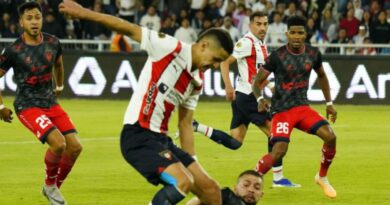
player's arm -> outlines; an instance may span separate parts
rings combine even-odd
[[[322,66],[320,68],[316,70],[316,72],[318,76],[318,82],[321,89],[323,93],[324,97],[326,101],[327,106],[326,111],[326,116],[328,120],[330,115],[330,121],[334,123],[336,123],[335,122],[337,118],[337,113],[333,105],[331,98],[329,82],[326,74]]]
[[[62,55],[57,58],[57,59],[54,66],[54,76],[56,85],[55,92],[56,96],[58,97],[61,93],[64,87],[64,71],[63,60]]]
[[[74,18],[83,19],[83,20],[92,21],[103,25],[111,30],[121,33],[128,36],[137,42],[141,42],[142,35],[141,34],[141,28],[137,25],[121,19],[117,17],[97,12],[84,8],[75,2],[70,0],[64,0],[59,6],[59,11],[67,16]]]
[[[230,57],[221,63],[221,71],[223,82],[224,80],[226,95],[226,99],[229,101],[235,100],[235,94],[233,86],[229,76],[230,70],[230,65],[234,63],[237,59],[235,57],[231,56]]]
[[[13,118],[12,115],[12,110],[6,107],[5,106],[3,102],[2,94],[1,93],[1,89],[0,91],[0,120],[2,120],[6,122],[11,123]],[[1,69],[0,70],[0,78],[4,76],[5,75],[5,71]]]
[[[258,108],[259,112],[266,110],[268,110],[269,106],[264,98],[263,94],[263,90],[264,88],[269,82],[267,79],[269,72],[263,68],[261,68],[256,75],[253,80],[252,85],[252,90],[254,95],[257,100],[258,104]]]
[[[192,124],[193,116],[193,110],[188,109],[182,106],[179,106],[179,113],[178,111],[179,119],[178,124],[179,130],[179,134],[180,138],[181,148],[192,156],[195,156],[195,152],[194,139]]]

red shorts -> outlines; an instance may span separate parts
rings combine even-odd
[[[45,142],[47,137],[49,133],[55,129],[57,129],[64,135],[71,133],[76,132],[75,128],[71,120],[65,111],[58,105],[55,105],[49,108],[40,108],[34,107],[26,109],[19,113],[18,117],[21,122],[25,126],[36,135],[37,138],[43,143]]]
[[[289,142],[290,135],[294,127],[311,134],[315,134],[319,128],[323,125],[330,124],[326,120],[315,111],[306,105],[294,107],[286,111],[280,112],[272,116],[271,141],[273,142],[278,141],[282,141]]]

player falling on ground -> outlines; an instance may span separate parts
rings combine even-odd
[[[218,68],[220,62],[227,59],[233,49],[233,43],[228,33],[220,29],[212,29],[205,32],[194,45],[190,45],[182,42],[170,36],[147,29],[115,17],[99,13],[86,9],[71,1],[65,0],[60,6],[60,11],[69,16],[99,23],[113,30],[126,35],[136,41],[141,43],[141,48],[147,52],[148,58],[141,72],[139,79],[139,87],[134,91],[124,118],[124,125],[121,135],[121,151],[127,162],[146,178],[149,182],[155,185],[162,184],[163,188],[156,193],[151,202],[152,205],[176,204],[183,200],[190,191],[197,195],[203,203],[213,205],[221,205],[221,193],[218,185],[190,155],[194,155],[194,143],[192,127],[192,120],[193,112],[196,106],[202,85],[203,72],[210,67]],[[169,118],[177,107],[179,111],[179,127],[182,146],[188,153],[177,147],[167,135]]]
[[[263,180],[260,174],[253,170],[246,170],[239,175],[236,183],[233,190],[228,187],[226,187],[221,190],[222,196],[222,205],[255,205],[259,202],[263,195]],[[201,204],[198,198],[192,198],[186,205],[201,205]]]
[[[2,51],[0,58],[0,78],[12,67],[14,71],[14,79],[17,85],[17,92],[14,104],[14,108],[19,119],[42,143],[47,143],[49,147],[45,155],[46,175],[45,184],[42,192],[48,199],[51,204],[66,204],[64,199],[59,190],[61,185],[71,170],[82,149],[82,147],[76,135],[76,129],[67,114],[57,102],[57,97],[62,91],[64,86],[63,82],[64,72],[61,46],[59,41],[56,37],[41,32],[42,24],[42,11],[40,5],[35,2],[29,2],[19,6],[19,22],[24,31],[22,35],[11,45]],[[3,102],[0,93],[0,118],[6,122],[11,122],[12,118],[12,111],[3,105]],[[53,92],[53,84],[57,85]]]
[[[236,44],[232,55],[225,61],[221,65],[221,70],[225,86],[227,100],[231,101],[232,113],[232,118],[230,128],[230,135],[222,131],[200,123],[196,121],[192,122],[194,131],[204,134],[212,140],[225,146],[230,149],[237,149],[241,147],[247,132],[249,123],[253,123],[270,139],[271,116],[268,111],[258,112],[256,99],[253,94],[251,84],[259,68],[264,64],[267,57],[267,48],[264,41],[268,27],[268,18],[266,14],[262,12],[255,12],[250,17],[249,32],[242,37]],[[282,160],[280,160],[272,167],[273,175],[273,187],[300,187],[300,185],[292,182],[283,176],[282,167]],[[237,61],[237,63],[240,77],[235,92],[229,77],[229,66]],[[268,151],[272,151],[272,145],[268,142]]]
[[[326,74],[322,66],[322,59],[321,54],[317,48],[304,44],[307,35],[305,26],[307,21],[302,17],[294,16],[288,19],[288,30],[286,33],[288,40],[287,45],[279,48],[271,53],[265,64],[259,71],[253,83],[253,91],[259,102],[259,110],[267,109],[268,105],[262,94],[262,89],[268,75],[273,72],[275,76],[275,92],[272,98],[271,112],[273,116],[272,118],[271,141],[274,145],[272,151],[261,158],[258,163],[256,169],[262,175],[268,172],[275,162],[282,158],[287,152],[291,132],[294,127],[311,134],[319,136],[324,142],[322,149],[323,158],[322,159],[319,173],[315,176],[315,180],[322,188],[326,196],[332,198],[336,198],[336,192],[327,179],[327,175],[328,169],[336,153],[336,136],[328,122],[315,111],[308,106],[307,92],[310,74],[312,69],[317,73],[319,84],[323,92],[326,102],[326,106],[327,119],[330,115],[330,121],[334,123],[337,117],[337,113],[334,108],[331,99],[329,84]]]

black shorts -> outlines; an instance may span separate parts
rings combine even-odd
[[[133,125],[128,124],[124,126],[121,135],[120,145],[122,154],[128,163],[132,166],[152,184],[157,185],[165,182],[160,179],[160,174],[170,165],[177,162],[181,162],[186,167],[195,161],[190,155],[174,145],[170,137],[166,136],[165,134],[157,133],[151,131],[143,128],[137,123]]]
[[[269,121],[273,118],[272,117],[270,113],[265,111],[263,112],[258,112],[258,104],[253,93],[249,94],[249,95],[237,91],[235,92],[236,96],[236,99],[231,103],[232,111],[232,119],[230,129],[233,129],[238,127],[243,124],[246,126],[248,126],[250,122],[258,126],[264,125],[267,120]]]

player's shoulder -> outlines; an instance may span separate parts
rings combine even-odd
[[[5,47],[1,50],[1,55],[4,55],[12,53],[18,53],[22,47],[24,43],[21,37],[18,38],[11,44]]]
[[[250,47],[252,46],[253,42],[249,37],[245,37],[244,35],[244,37],[240,38],[236,43],[234,48],[236,49],[240,49]]]
[[[59,43],[59,40],[56,36],[43,32],[42,33],[44,40],[44,42],[56,44]]]
[[[311,53],[318,54],[316,53],[320,52],[318,48],[319,47],[315,47],[311,45],[307,44],[305,44],[305,51],[310,54]]]
[[[224,187],[226,188],[222,188],[221,191],[223,205],[245,205],[245,204],[232,190],[228,187]]]

